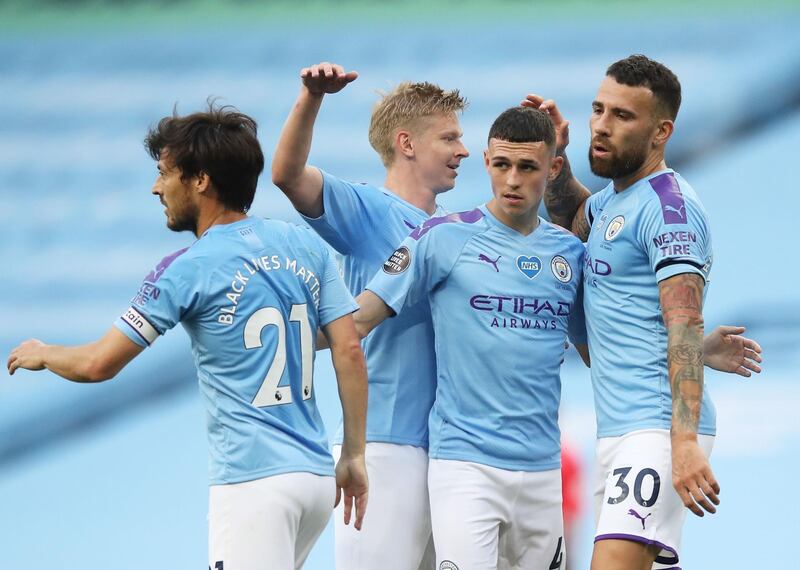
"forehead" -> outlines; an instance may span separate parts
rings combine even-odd
[[[595,101],[602,104],[607,107],[628,109],[641,112],[651,110],[655,102],[653,93],[649,88],[642,86],[631,86],[618,83],[613,77],[606,76],[601,83]]]
[[[544,141],[518,143],[493,138],[489,140],[488,155],[490,159],[499,158],[506,158],[513,161],[528,160],[538,162],[544,162],[552,153],[551,149]]]

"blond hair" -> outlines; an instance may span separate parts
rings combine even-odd
[[[414,83],[410,82],[402,82],[389,93],[383,94],[373,109],[369,130],[369,142],[380,156],[385,166],[390,167],[394,160],[394,137],[398,129],[413,128],[418,119],[436,115],[448,115],[463,111],[467,104],[466,99],[461,96],[458,90],[445,91],[437,85],[427,82]]]

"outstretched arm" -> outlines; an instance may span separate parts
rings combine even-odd
[[[704,282],[702,276],[692,273],[674,275],[659,282],[659,292],[664,321],[668,332],[668,371],[672,394],[672,417],[671,436],[673,483],[685,506],[698,516],[703,516],[703,509],[714,514],[719,503],[718,494],[720,489],[705,455],[699,446],[697,436],[703,393],[703,328],[702,305]]]
[[[364,338],[376,327],[387,318],[393,316],[394,312],[383,300],[370,290],[365,290],[356,297],[356,302],[359,304],[359,308],[353,315],[355,326],[360,338]]]
[[[537,94],[529,94],[521,104],[525,106],[540,109],[548,113],[554,124],[556,131],[556,153],[563,158],[563,165],[560,174],[553,180],[548,182],[544,196],[544,202],[552,222],[572,231],[583,241],[588,240],[588,230],[591,226],[585,223],[583,212],[585,202],[592,193],[574,177],[565,151],[569,141],[569,122],[564,119],[552,98],[547,100]],[[579,214],[584,220],[576,220]]]
[[[144,349],[132,341],[117,329],[112,327],[103,337],[94,342],[79,346],[71,347],[48,345],[36,339],[30,339],[22,343],[11,352],[7,364],[9,374],[13,375],[17,369],[41,370],[45,368],[69,380],[77,382],[101,382],[112,378]]]
[[[758,365],[763,361],[761,355],[762,349],[756,341],[739,335],[745,332],[745,327],[731,326],[719,326],[713,332],[704,338],[703,346],[704,364],[710,368],[724,372],[734,373],[744,377],[751,377],[751,372],[760,373],[762,368]]]
[[[365,460],[365,444],[367,401],[368,388],[365,362],[359,339],[351,315],[346,315],[324,326],[322,330],[330,345],[332,359],[336,375],[343,415],[343,427],[344,435],[341,456],[336,466],[336,479],[337,487],[336,504],[338,505],[344,491],[344,523],[349,524],[355,506],[355,528],[360,530],[368,502],[368,481]]]
[[[309,217],[319,217],[323,212],[322,185],[322,176],[319,170],[307,164],[313,133],[313,127],[325,94],[338,92],[358,77],[356,72],[347,72],[339,65],[324,62],[301,70],[300,76],[302,81],[301,91],[281,133],[272,162],[272,182],[281,189],[299,212]]]

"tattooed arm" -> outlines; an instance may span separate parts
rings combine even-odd
[[[535,94],[528,94],[521,105],[525,107],[537,108],[547,113],[553,122],[556,133],[556,142],[557,156],[563,157],[563,165],[559,176],[548,182],[544,197],[544,202],[551,220],[555,224],[572,231],[584,242],[588,239],[589,231],[591,224],[587,223],[583,213],[585,201],[591,194],[573,175],[565,150],[569,143],[569,123],[561,114],[554,100],[550,99],[545,100],[542,96]]]
[[[587,240],[591,226],[586,219],[584,211],[585,202],[591,194],[574,176],[564,148],[558,150],[557,155],[563,157],[563,164],[560,174],[552,181],[548,182],[544,196],[544,203],[553,223],[571,230],[583,241]]]
[[[698,444],[697,435],[703,392],[703,328],[702,305],[704,282],[700,275],[690,273],[677,275],[659,282],[660,301],[664,320],[668,333],[668,370],[672,394],[672,418],[671,435],[673,483],[685,506],[698,516],[703,516],[703,509],[711,513],[717,512],[715,506],[719,504],[718,494],[720,490],[706,457]]]

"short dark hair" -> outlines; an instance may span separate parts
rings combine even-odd
[[[496,139],[514,143],[535,142],[543,142],[550,147],[554,147],[556,139],[555,130],[552,121],[547,113],[538,109],[518,106],[510,108],[499,115],[490,128],[488,139]]]
[[[614,63],[607,69],[606,75],[614,79],[617,83],[637,87],[645,87],[650,89],[666,114],[674,121],[677,116],[681,102],[681,85],[676,75],[664,65],[641,54],[635,54]]]
[[[228,209],[240,212],[247,212],[253,202],[258,178],[264,167],[264,158],[257,136],[257,125],[255,120],[231,106],[216,106],[215,101],[210,98],[207,110],[181,117],[174,108],[172,116],[162,118],[157,125],[149,130],[144,142],[146,150],[153,159],[159,160],[163,152],[167,152],[169,157],[180,170],[182,178],[196,176],[203,172],[208,175],[221,203]]]

